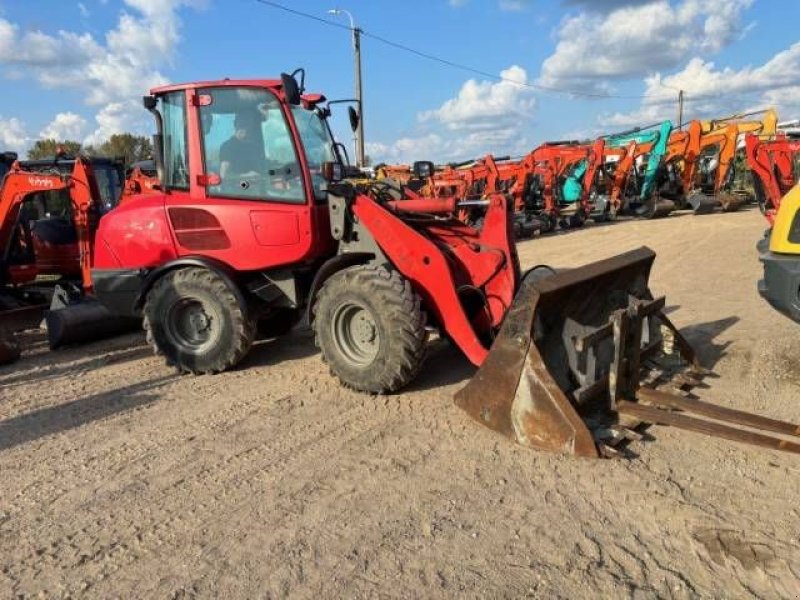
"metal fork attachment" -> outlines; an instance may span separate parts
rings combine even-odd
[[[648,423],[671,426],[707,435],[778,450],[800,453],[800,426],[795,424],[708,403],[689,397],[689,389],[698,384],[707,371],[699,367],[689,345],[663,313],[665,297],[652,300],[633,299],[628,308],[614,311],[607,323],[573,340],[579,367],[573,371],[581,385],[573,392],[578,411],[598,400],[606,406],[588,409],[584,416],[603,455],[614,456],[619,452],[614,448],[625,441],[642,439],[641,426]],[[617,424],[605,427],[608,419],[597,418],[603,408],[616,417]],[[601,360],[604,345],[611,343],[613,349],[610,364]],[[667,384],[671,391],[640,386],[643,380],[653,384]],[[688,369],[678,372],[672,370],[685,365],[688,358]]]

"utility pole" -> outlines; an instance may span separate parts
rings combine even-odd
[[[355,73],[355,96],[358,102],[359,116],[360,116],[356,133],[356,146],[357,168],[365,167],[364,117],[364,108],[362,86],[361,52],[360,39],[361,29],[357,27],[352,28],[353,35],[354,57],[355,63],[354,67]]]
[[[362,85],[361,53],[360,40],[362,30],[355,25],[354,19],[351,13],[344,9],[335,8],[327,11],[328,14],[335,15],[345,14],[349,17],[354,54],[355,97],[358,105],[359,119],[358,125],[354,133],[356,152],[356,167],[363,167],[365,162],[364,123],[364,107]]]
[[[678,96],[678,121],[679,129],[682,128],[683,120],[683,116],[684,94],[684,90],[680,89]]]

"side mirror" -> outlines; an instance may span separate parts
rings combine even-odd
[[[348,115],[351,129],[354,133],[358,128],[360,121],[360,117],[358,111],[352,106],[348,106]]]
[[[341,163],[329,161],[322,164],[322,173],[323,177],[327,182],[332,183],[340,181],[344,178],[344,170]]]
[[[292,105],[299,105],[301,102],[301,94],[297,82],[292,75],[291,75],[282,72],[281,77],[282,86],[287,102]]]
[[[413,163],[412,170],[415,177],[419,179],[424,179],[432,177],[435,171],[435,167],[433,162],[429,161],[417,161]]]
[[[157,105],[157,97],[149,95],[142,98],[144,108],[148,110],[148,111],[152,111],[156,109]]]

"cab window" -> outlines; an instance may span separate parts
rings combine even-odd
[[[159,98],[161,104],[160,109],[163,118],[164,130],[165,184],[167,188],[176,189],[189,189],[187,154],[186,123],[186,109],[184,91],[167,93]]]
[[[309,110],[299,106],[292,106],[293,117],[301,138],[311,176],[315,196],[317,200],[326,200],[326,182],[322,175],[322,165],[326,162],[334,162],[338,160],[334,146],[334,142],[327,124],[320,116],[316,110]]]
[[[248,199],[264,199],[294,203],[305,203],[305,197],[302,174],[291,134],[277,98],[267,90],[249,87],[226,87],[198,90],[203,100],[199,109],[202,131],[204,173],[219,175],[219,184],[207,188],[211,195]]]

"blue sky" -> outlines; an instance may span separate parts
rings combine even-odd
[[[392,2],[381,0],[282,0],[286,6],[346,25],[348,19],[325,14],[334,5],[350,10],[364,31],[508,80],[500,81],[424,59],[366,36],[362,41],[367,149],[375,160],[402,161],[417,159],[450,160],[486,154],[520,154],[544,140],[590,136],[675,116],[677,88],[687,90],[686,117],[711,115],[776,104],[782,119],[800,116],[800,44],[796,26],[800,12],[799,2],[776,0],[440,0]],[[165,81],[270,76],[301,66],[306,67],[308,89],[323,92],[331,99],[353,95],[352,54],[349,31],[306,19],[251,0],[35,0],[25,2],[0,0],[0,145],[22,151],[41,136],[71,137],[94,143],[118,131],[151,132],[151,121],[138,100],[150,86]],[[556,88],[582,94],[625,97],[590,97],[550,92],[533,86]],[[348,142],[350,135],[341,118],[341,137]]]

